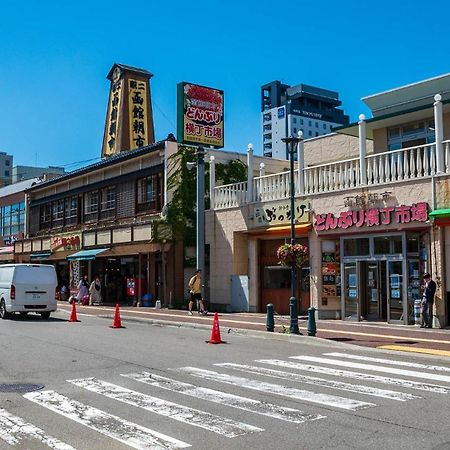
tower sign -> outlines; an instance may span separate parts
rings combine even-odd
[[[131,150],[154,143],[154,130],[150,86],[151,73],[145,70],[119,64],[114,64],[107,76],[111,82],[102,150],[102,157],[107,157],[123,151]]]

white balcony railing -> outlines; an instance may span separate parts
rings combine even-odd
[[[388,183],[418,179],[438,175],[437,166],[436,143],[432,143],[388,152],[371,154],[365,158],[365,172],[368,185],[380,185]],[[302,172],[304,191],[299,191],[298,168],[295,172],[295,191],[297,195],[311,195],[344,190],[363,186],[360,157],[303,168]],[[247,182],[237,183],[214,188],[214,209],[224,209],[240,206],[249,202],[255,202],[270,201],[288,198],[290,194],[290,171],[257,177],[253,179],[252,199],[247,197]],[[444,173],[450,173],[450,140],[442,142]]]

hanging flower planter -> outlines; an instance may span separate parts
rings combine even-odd
[[[294,265],[298,267],[302,266],[307,260],[308,256],[308,249],[306,246],[299,244],[283,244],[278,248],[277,252],[277,256],[279,261],[282,266],[286,266],[290,267]]]

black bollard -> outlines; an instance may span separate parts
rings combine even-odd
[[[312,306],[308,308],[308,321],[307,328],[308,336],[315,336],[316,334],[316,328],[315,315],[316,309]]]
[[[266,330],[270,332],[273,332],[274,330],[274,321],[273,304],[267,304],[266,307],[267,316],[266,317]]]

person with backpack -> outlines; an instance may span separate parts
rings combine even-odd
[[[192,309],[195,301],[198,303],[199,313],[206,315],[207,311],[205,310],[203,301],[201,293],[202,282],[201,281],[201,270],[197,269],[194,276],[190,280],[188,284],[189,288],[190,299],[188,307],[189,311],[188,312],[189,315],[193,315]]]

